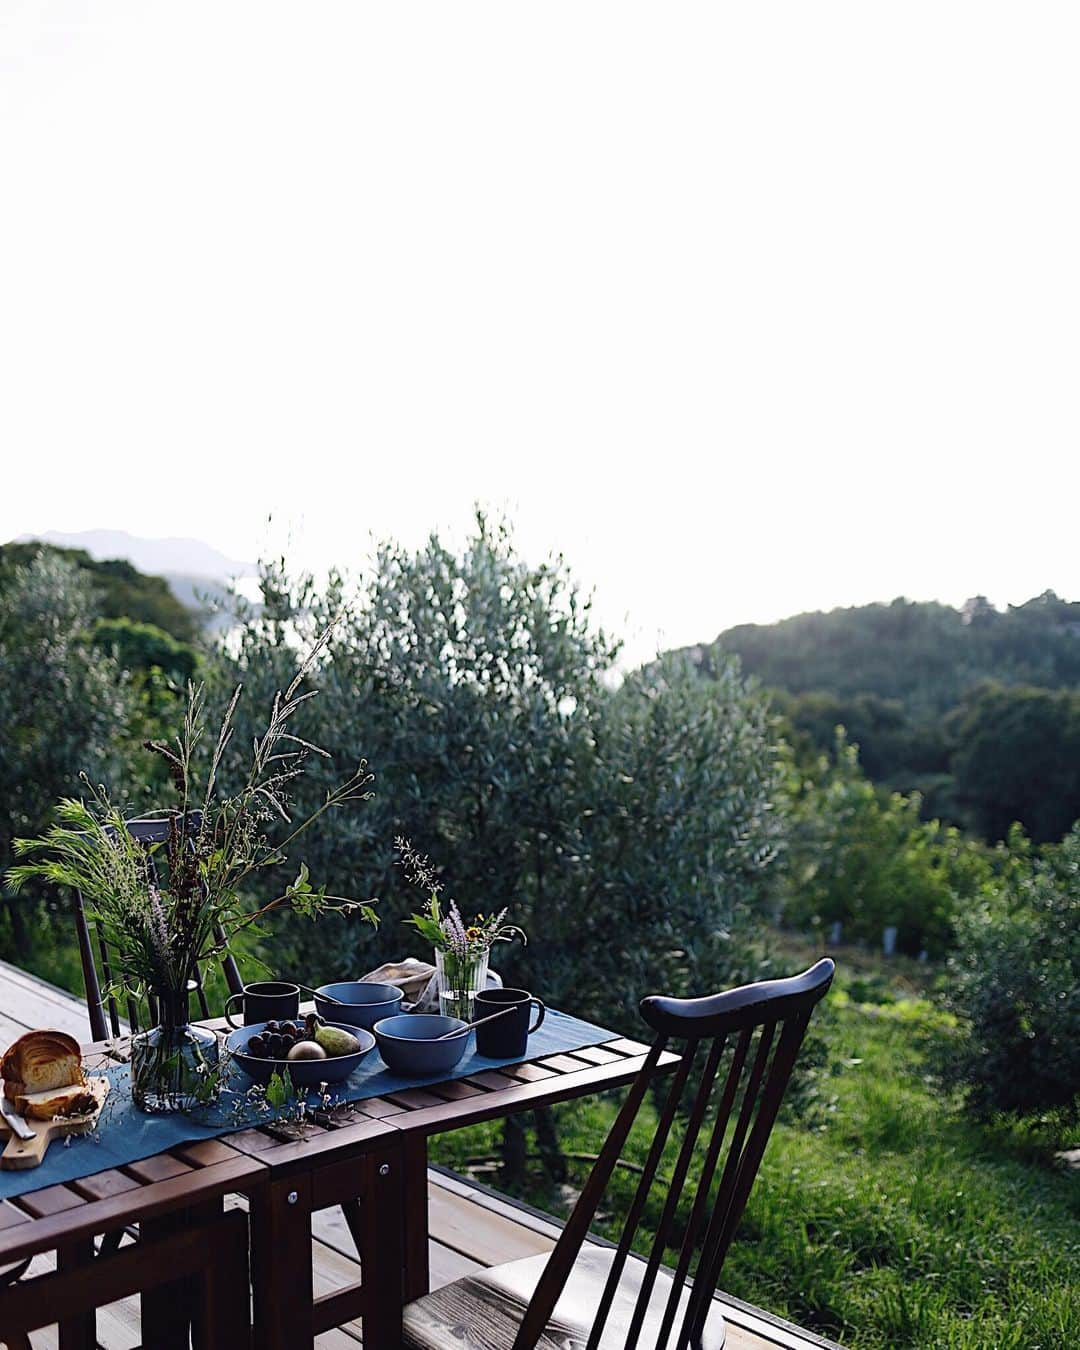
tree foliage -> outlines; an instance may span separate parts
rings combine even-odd
[[[99,617],[94,623],[91,632],[92,641],[98,649],[115,658],[120,667],[129,672],[149,672],[157,670],[181,686],[195,678],[198,665],[198,655],[191,645],[178,641],[167,632],[153,625],[132,620],[126,617],[116,618]]]
[[[936,602],[916,603],[903,599],[828,612],[802,614],[772,625],[740,625],[721,634],[713,648],[702,649],[702,661],[708,663],[714,651],[738,653],[746,670],[767,684],[794,692],[827,691],[847,700],[861,693],[900,701],[916,721],[940,716],[956,705],[968,690],[987,680],[1057,689],[1080,684],[1080,603],[1063,601],[1050,591],[1023,604],[997,612],[980,596],[959,610]]]
[[[1058,841],[1080,815],[1080,690],[1051,690],[1028,687],[991,686],[977,691],[956,714],[954,735],[958,746],[953,761],[956,793],[977,829],[989,839],[1004,840],[1013,822],[1020,822],[1037,843]]]

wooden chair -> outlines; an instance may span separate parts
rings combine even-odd
[[[243,1350],[251,1344],[248,1260],[248,1228],[245,1214],[233,1211],[210,1223],[186,1226],[167,1235],[148,1239],[85,1264],[40,1275],[0,1291],[0,1343],[10,1350],[29,1350],[29,1333],[59,1322],[68,1332],[61,1330],[60,1345],[94,1346],[93,1311],[126,1297],[189,1278],[200,1293],[194,1324],[194,1345],[200,1350]],[[145,1350],[154,1350],[152,1341],[144,1340]]]
[[[408,1350],[536,1350],[717,1350],[725,1344],[725,1324],[713,1296],[813,1010],[830,986],[835,964],[826,958],[801,975],[697,999],[645,998],[639,1010],[657,1035],[552,1254],[513,1262],[459,1280],[405,1306],[403,1346]],[[672,1041],[683,1053],[658,1106],[659,1119],[616,1247],[585,1244],[590,1227],[632,1127],[657,1077],[658,1059]],[[656,1236],[640,1245],[645,1258],[630,1255],[647,1205]],[[658,1178],[662,1161],[671,1170],[665,1184]],[[679,1121],[681,1143],[671,1128]]]
[[[100,932],[96,932],[97,960],[81,892],[76,891],[74,906],[76,930],[79,946],[87,1006],[93,1041],[106,1040],[111,1033],[114,1038],[122,1034],[119,1009],[115,997],[110,994],[107,1000],[103,1000],[98,972],[98,959],[107,986],[112,984],[112,967],[108,948]],[[131,837],[146,846],[150,874],[156,878],[157,872],[150,849],[167,841],[171,825],[169,817],[136,818],[125,823]],[[227,950],[222,957],[222,967],[230,993],[241,992],[243,984],[235,959]],[[190,839],[201,825],[201,812],[192,811],[185,816],[184,829]],[[203,1018],[211,1015],[200,975],[196,980],[196,993]],[[130,1030],[138,1030],[138,1013],[133,1000],[129,1000],[127,1011]],[[104,1011],[107,1003],[109,1022],[107,1026]]]

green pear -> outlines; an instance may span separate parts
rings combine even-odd
[[[361,1047],[359,1039],[350,1033],[331,1026],[319,1026],[315,1032],[315,1040],[326,1052],[328,1057],[338,1057],[355,1053],[359,1051]]]

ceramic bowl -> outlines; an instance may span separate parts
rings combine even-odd
[[[403,997],[402,989],[390,984],[361,981],[343,981],[320,986],[314,993],[315,1010],[326,1021],[370,1030],[376,1021],[398,1014]],[[325,994],[349,1006],[344,1007],[320,997]]]
[[[460,1019],[430,1014],[405,1014],[382,1019],[374,1025],[373,1030],[381,1058],[394,1073],[409,1077],[426,1077],[450,1071],[458,1064],[464,1055],[472,1033],[464,1030],[468,1024]],[[453,1030],[462,1030],[463,1034],[444,1041],[435,1039]]]
[[[351,1054],[315,1060],[264,1059],[243,1052],[251,1037],[265,1030],[265,1022],[236,1029],[226,1039],[226,1046],[232,1054],[237,1065],[258,1084],[267,1084],[275,1071],[283,1073],[287,1070],[295,1087],[316,1087],[321,1083],[333,1084],[340,1083],[350,1075],[375,1046],[375,1041],[370,1032],[352,1025],[327,1022],[357,1037],[361,1044],[360,1050]]]

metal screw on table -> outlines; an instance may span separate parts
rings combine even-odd
[[[298,1201],[298,1192],[294,1190],[288,1193],[287,1198],[287,1203],[294,1206]]]
[[[380,1176],[388,1176],[390,1172],[390,1165],[384,1162],[378,1169]]]

